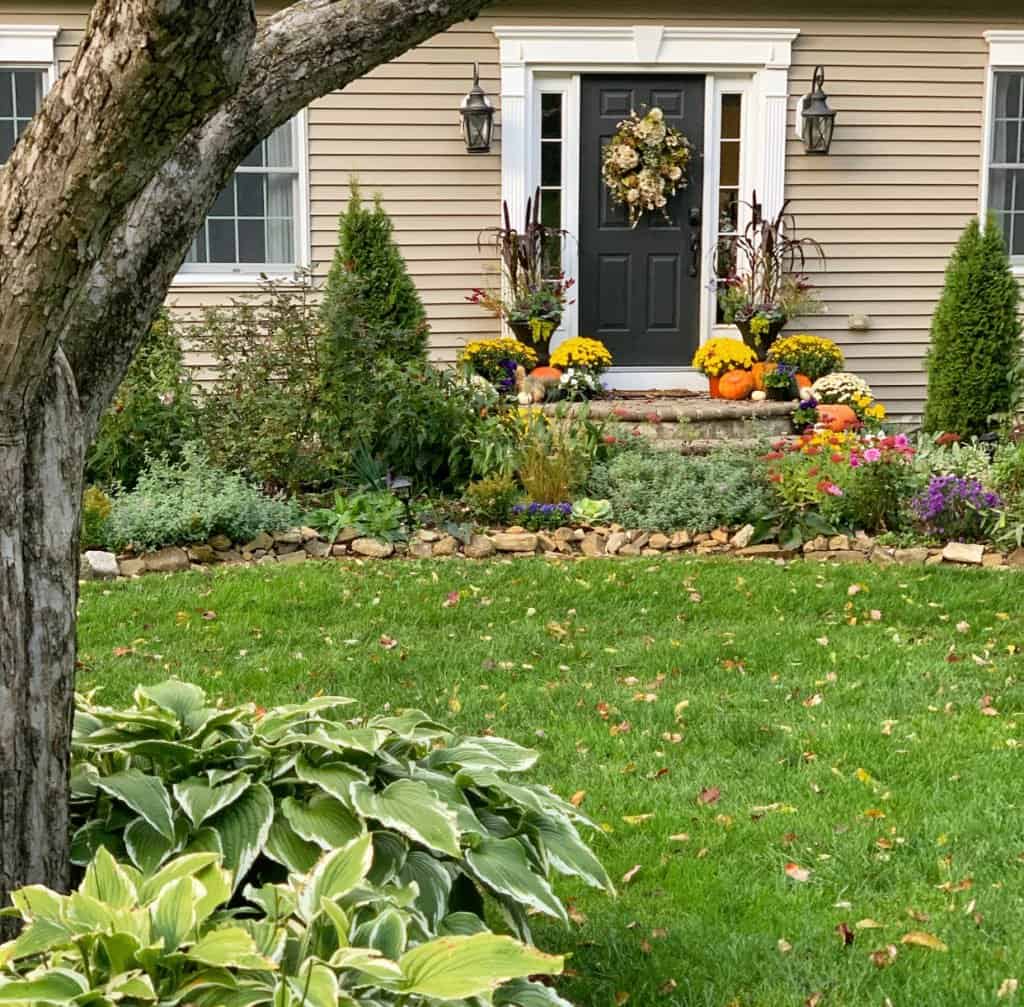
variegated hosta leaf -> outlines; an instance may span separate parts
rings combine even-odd
[[[174,679],[156,685],[136,687],[135,700],[141,707],[146,701],[172,713],[182,724],[192,714],[206,706],[206,693],[200,687]]]
[[[545,878],[534,872],[523,847],[517,839],[486,839],[466,854],[466,860],[473,872],[483,884],[523,905],[568,923],[568,919],[564,908]]]
[[[424,914],[430,925],[435,930],[443,917],[447,914],[452,885],[452,878],[448,870],[431,855],[423,851],[414,850],[409,853],[399,876],[400,880],[406,883],[414,882],[418,888],[418,894],[414,902],[417,909]]]
[[[89,991],[90,985],[83,975],[69,969],[60,968],[51,970],[39,978],[22,980],[8,980],[0,975],[0,1004],[43,1005],[68,1005],[73,1003],[76,998]]]
[[[563,967],[563,957],[548,955],[508,937],[487,933],[466,937],[443,937],[423,944],[404,954],[398,962],[403,974],[402,991],[442,1000],[451,1000],[486,995],[507,980],[539,974],[559,974]]]
[[[137,893],[136,888],[129,875],[106,849],[101,849],[87,869],[79,891],[113,908],[130,908],[137,903]]]
[[[322,899],[337,899],[355,889],[365,878],[372,862],[372,836],[365,834],[337,850],[324,856],[305,880],[298,901],[298,911],[304,922],[309,923],[320,909]]]
[[[293,830],[302,838],[317,845],[324,850],[330,850],[345,844],[363,831],[362,823],[339,801],[325,795],[318,795],[308,802],[289,797],[281,801],[281,810]]]
[[[375,917],[362,924],[357,928],[352,941],[356,946],[375,949],[385,957],[396,961],[404,951],[407,938],[407,930],[404,917],[398,910],[391,908],[378,913]]]
[[[208,818],[232,803],[248,789],[252,778],[243,773],[221,786],[211,786],[201,778],[195,777],[174,784],[173,791],[175,799],[188,816],[194,826],[198,827]]]
[[[537,752],[502,738],[479,737],[465,740],[454,746],[436,749],[428,761],[435,765],[460,767],[470,770],[493,770],[499,772],[524,772],[535,765],[539,757]]]
[[[126,805],[172,843],[175,837],[170,800],[163,782],[157,777],[145,774],[135,768],[98,778],[97,784],[101,789]]]
[[[208,824],[218,835],[222,845],[224,866],[232,872],[234,887],[239,886],[266,842],[274,816],[274,801],[270,790],[262,782],[250,786],[248,790],[232,803],[208,820]]]
[[[275,963],[259,954],[254,939],[247,931],[237,926],[224,926],[207,932],[185,952],[187,958],[205,965],[233,968],[264,970],[272,970],[276,968]]]
[[[494,1007],[574,1007],[570,1003],[562,998],[550,987],[537,982],[531,982],[522,978],[511,980],[498,988],[494,995]]]
[[[354,785],[352,789],[353,802],[359,813],[403,834],[427,847],[457,858],[462,858],[456,816],[453,810],[437,799],[425,783],[411,780],[397,780],[379,793],[363,785]]]
[[[532,813],[525,818],[527,827],[539,840],[552,866],[562,874],[579,877],[593,887],[602,889],[614,894],[614,886],[600,862],[582,840],[571,822],[557,813],[542,815]]]
[[[165,885],[150,908],[153,935],[156,940],[161,941],[165,951],[169,953],[173,951],[191,934],[197,923],[196,904],[205,893],[203,886],[193,877],[184,877]]]

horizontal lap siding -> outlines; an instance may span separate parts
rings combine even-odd
[[[817,277],[829,310],[803,326],[839,340],[853,368],[864,374],[891,408],[906,415],[920,413],[926,381],[921,364],[946,261],[958,233],[977,208],[982,132],[986,49],[983,30],[1024,26],[1024,17],[944,18],[936,14],[894,18],[862,4],[857,17],[822,17],[820,13],[783,15],[777,6],[755,6],[734,0],[730,17],[716,4],[706,16],[681,17],[676,0],[646,0],[641,15],[602,0],[561,0],[554,15],[550,3],[510,0],[471,23],[462,24],[313,105],[309,111],[311,240],[314,271],[323,277],[333,254],[337,213],[345,206],[349,174],[358,173],[367,193],[380,192],[431,318],[434,356],[449,361],[468,338],[495,331],[494,323],[464,300],[467,289],[494,276],[493,255],[477,247],[480,231],[496,222],[500,206],[500,142],[492,155],[469,157],[462,146],[456,108],[469,83],[471,63],[479,61],[483,86],[496,101],[500,88],[495,24],[606,25],[642,23],[673,25],[791,26],[801,29],[793,48],[786,190],[803,232],[819,238],[828,254],[828,270]],[[826,89],[838,114],[835,143],[829,157],[808,157],[792,133],[795,106],[818,62],[826,66]],[[86,7],[77,4],[23,5],[0,0],[0,23],[60,22],[59,56],[68,59],[84,25]],[[169,301],[187,315],[244,293],[236,288],[176,286]],[[848,329],[849,314],[869,314],[872,328],[862,334]],[[196,352],[189,359],[206,366],[210,359]]]

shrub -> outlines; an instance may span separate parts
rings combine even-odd
[[[844,365],[844,356],[838,345],[828,338],[805,334],[794,334],[779,338],[772,345],[767,354],[767,360],[793,366],[797,372],[804,375],[814,382],[828,374],[841,370]]]
[[[339,217],[338,243],[325,288],[321,314],[324,329],[326,377],[330,385],[361,384],[360,376],[369,373],[379,357],[386,356],[397,362],[425,361],[429,331],[424,307],[393,236],[393,226],[378,194],[371,209],[364,205],[358,182],[352,178],[349,206]]]
[[[991,468],[991,480],[996,490],[1005,501],[1024,501],[1024,443],[1006,443],[1000,445],[996,451]]]
[[[285,488],[291,492],[334,482],[349,464],[344,445],[327,434],[336,427],[329,419],[321,387],[323,366],[321,330],[311,277],[303,273],[293,281],[266,281],[259,295],[237,300],[229,310],[207,309],[196,337],[215,357],[218,365],[217,381],[201,396],[202,428],[212,461],[223,468],[246,473],[270,491]]]
[[[933,476],[925,490],[912,499],[911,506],[924,532],[946,539],[972,541],[986,538],[989,526],[997,517],[1002,504],[998,494],[986,490],[978,480],[951,475]]]
[[[954,475],[977,480],[987,487],[993,486],[992,456],[985,446],[976,442],[961,442],[954,440],[936,439],[929,435],[918,437],[916,445],[915,466],[919,485],[922,489],[934,475]]]
[[[294,525],[298,511],[292,503],[265,495],[239,475],[213,467],[197,448],[186,448],[181,463],[173,463],[163,459],[153,460],[140,476],[135,489],[116,494],[109,522],[109,539],[116,548],[132,547],[147,549],[205,541],[217,534],[225,535],[234,542],[245,541],[261,531],[274,531]]]
[[[343,529],[352,528],[360,534],[383,540],[393,541],[401,537],[401,529],[404,516],[404,508],[400,500],[389,491],[360,491],[347,496],[336,493],[333,508],[316,510],[307,516],[307,521],[315,528],[323,532],[332,543]]]
[[[235,892],[276,915],[288,916],[295,895],[275,881],[322,870],[324,853],[362,844],[360,862],[371,890],[343,907],[352,924],[361,923],[359,905],[375,906],[381,888],[391,894],[410,918],[410,931],[471,933],[483,930],[483,896],[493,901],[516,936],[530,940],[527,909],[567,923],[566,910],[550,884],[555,872],[611,892],[612,886],[602,866],[578,834],[577,825],[595,826],[572,805],[541,785],[520,780],[537,762],[537,753],[502,738],[457,736],[416,709],[385,716],[355,717],[351,699],[327,696],[263,712],[251,704],[232,707],[210,705],[202,688],[172,680],[136,690],[132,707],[114,710],[80,696],[72,743],[72,860],[81,866],[90,862],[101,847],[150,877],[180,852],[213,849],[221,853]],[[321,902],[299,898],[299,907],[316,914]]]
[[[79,545],[81,550],[96,548],[105,548],[109,540],[109,525],[113,504],[111,498],[96,486],[87,488],[83,493]]]
[[[498,525],[508,523],[512,510],[520,494],[519,487],[509,475],[495,475],[468,484],[465,491],[464,498],[474,517],[484,524]]]
[[[609,499],[616,520],[630,528],[667,531],[675,529],[706,531],[716,527],[743,524],[767,508],[771,500],[760,464],[752,453],[725,450],[703,457],[685,457],[643,446],[618,453],[608,461],[595,466],[588,485],[589,496]]]
[[[170,860],[160,872],[147,877],[119,863],[103,848],[93,858],[77,891],[67,896],[35,884],[12,894],[14,904],[26,925],[20,937],[0,951],[0,1001],[39,1004],[187,1003],[199,1007],[270,1003],[324,1007],[337,1004],[416,1005],[463,1002],[470,996],[487,997],[501,985],[494,1003],[549,1003],[543,986],[525,981],[530,974],[558,974],[563,960],[480,928],[458,927],[460,920],[439,928],[442,936],[410,906],[404,892],[374,879],[381,867],[369,833],[323,855],[309,873],[289,875],[288,882],[246,892],[255,906],[241,912],[227,907],[231,876],[218,865],[219,852],[189,852]]]
[[[998,224],[990,218],[983,231],[976,219],[969,222],[952,255],[946,273],[945,286],[932,320],[930,349],[927,357],[928,395],[924,416],[924,430],[935,432],[953,431],[963,436],[976,435],[988,430],[991,415],[1006,412],[1011,405],[1013,373],[1019,357],[1020,322],[1018,316],[1020,294]]]
[[[186,444],[196,438],[196,414],[188,372],[184,365],[178,333],[167,314],[161,314],[153,323],[142,341],[110,406],[102,418],[96,437],[86,457],[85,481],[110,490],[118,486],[133,488],[146,463],[147,457],[161,455],[177,461]]]

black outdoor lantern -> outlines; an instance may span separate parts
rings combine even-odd
[[[472,89],[464,98],[460,107],[463,131],[467,152],[472,153],[490,153],[495,108],[479,84],[479,67],[474,63],[474,80]]]
[[[835,113],[828,104],[827,96],[823,90],[824,78],[824,68],[819,65],[814,70],[811,93],[804,97],[801,110],[802,120],[802,136],[806,152],[816,154],[828,154],[832,142],[835,118]]]

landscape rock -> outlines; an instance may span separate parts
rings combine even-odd
[[[245,552],[269,551],[274,546],[274,538],[266,532],[261,531],[251,540],[242,547]]]
[[[672,549],[682,549],[693,543],[689,532],[682,530],[673,533],[670,539],[669,547]]]
[[[923,564],[929,559],[929,552],[927,548],[921,547],[896,549],[892,557],[896,563],[908,565],[918,565]]]
[[[433,554],[433,548],[430,542],[417,540],[410,543],[409,548],[409,554],[415,558],[420,559],[430,558]]]
[[[828,549],[834,551],[845,551],[850,549],[850,544],[849,537],[843,533],[829,538],[828,543]]]
[[[814,558],[823,562],[856,563],[864,562],[867,558],[865,553],[854,549],[838,549],[819,554],[813,554]]]
[[[275,547],[276,551],[278,555],[287,555],[302,549],[302,542],[278,542]]]
[[[215,556],[216,562],[227,564],[239,564],[244,562],[244,558],[242,554],[233,549],[229,549],[221,551],[216,551]]]
[[[189,558],[193,563],[210,564],[217,562],[218,560],[216,551],[212,545],[208,544],[197,544],[189,547],[187,551]]]
[[[119,560],[119,568],[121,577],[136,577],[146,572],[146,567],[145,560],[141,558],[131,557]]]
[[[806,553],[821,552],[826,551],[829,547],[829,541],[827,537],[819,535],[803,544],[802,551]]]
[[[929,555],[925,562],[925,566],[935,566],[941,564],[943,561],[942,552]]]
[[[327,542],[316,539],[311,540],[307,540],[304,545],[304,550],[311,558],[327,558],[331,552],[331,547]]]
[[[157,551],[144,557],[146,571],[162,573],[180,572],[189,569],[189,559],[185,550],[178,547],[169,547]]]
[[[536,551],[537,545],[537,536],[524,530],[519,532],[512,532],[496,533],[490,538],[497,550],[501,552],[522,553],[532,553]]]
[[[87,550],[83,556],[81,566],[82,579],[108,580],[117,578],[120,573],[119,565],[115,554],[107,551],[97,550]]]
[[[393,543],[370,538],[358,538],[352,542],[351,548],[354,553],[371,558],[387,558],[393,555],[395,549]]]
[[[746,547],[737,551],[736,555],[743,557],[769,557],[775,559],[792,559],[795,555],[795,551],[790,549],[786,549],[775,543],[765,543]]]
[[[282,564],[291,565],[302,563],[306,561],[307,557],[307,553],[300,548],[295,551],[278,557],[277,562]]]
[[[211,537],[208,541],[208,545],[214,549],[219,551],[230,550],[233,544],[230,538],[222,534],[219,534]]]
[[[256,565],[264,566],[278,563],[277,557],[272,554],[268,553],[256,560]]]
[[[349,555],[349,551],[347,545],[343,544],[336,544],[330,548],[331,556],[335,558],[341,558]]]
[[[727,530],[718,527],[711,532],[710,537],[713,542],[720,544],[725,544],[729,542],[729,536]]]
[[[607,555],[616,555],[623,546],[627,544],[627,536],[621,531],[614,531],[608,538],[605,547],[605,551]]]
[[[892,550],[875,547],[871,553],[870,559],[873,564],[884,567],[894,565],[896,561]]]
[[[732,536],[731,543],[736,549],[743,549],[749,546],[755,532],[754,525],[746,524]]]
[[[299,529],[303,542],[307,542],[315,540],[320,537],[319,533],[314,529],[308,526],[304,526]]]
[[[359,533],[357,529],[350,526],[347,526],[340,531],[334,540],[335,544],[347,544],[359,537]]]
[[[874,546],[874,539],[862,531],[857,531],[855,536],[850,544],[852,548],[865,553],[870,553]]]
[[[588,533],[581,543],[581,550],[584,555],[591,558],[603,556],[605,553],[604,543],[601,537],[595,533]]]
[[[648,546],[652,549],[659,552],[668,549],[671,540],[665,535],[661,533],[653,533],[648,540]]]
[[[420,541],[430,543],[434,543],[440,540],[442,536],[439,532],[431,529],[420,529],[417,533],[417,539]]]
[[[985,553],[982,560],[982,566],[986,568],[1003,568],[1006,564],[1005,559],[1001,553],[995,552]]]
[[[1024,548],[1017,548],[1008,555],[1007,560],[1008,565],[1015,567],[1024,567]]]
[[[468,558],[477,559],[487,558],[495,553],[495,546],[491,539],[483,535],[475,534],[464,548],[464,553]]]
[[[432,555],[436,557],[446,557],[454,555],[458,552],[459,543],[452,535],[445,535],[433,544],[432,549]]]
[[[293,528],[277,532],[273,536],[275,543],[301,545],[302,543],[302,534],[300,529]]]
[[[978,565],[982,565],[984,554],[984,549],[983,545],[955,542],[949,542],[942,551],[942,558],[945,562]]]
[[[641,553],[641,547],[633,542],[627,542],[619,548],[616,555],[620,556],[631,557],[639,556]]]

